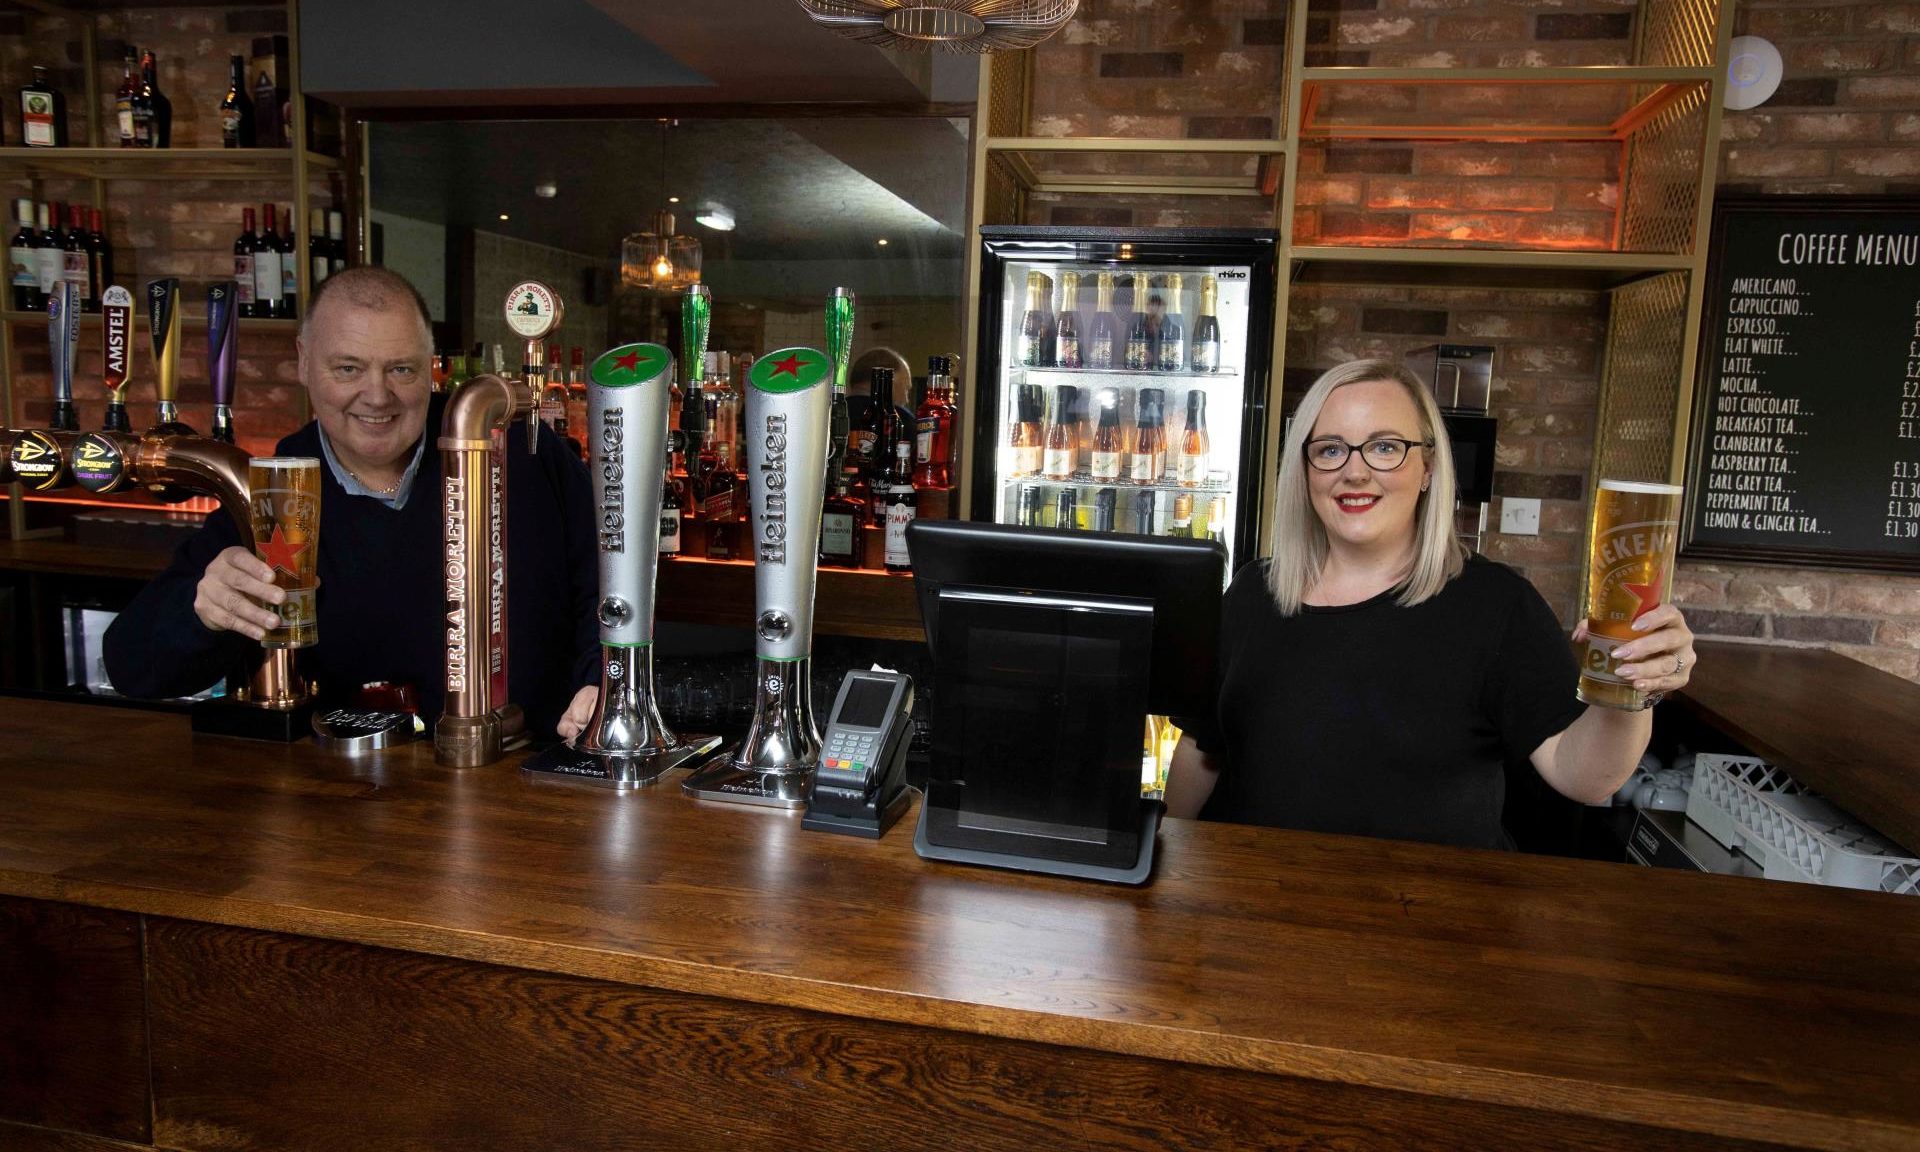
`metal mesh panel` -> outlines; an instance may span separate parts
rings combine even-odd
[[[1642,7],[1640,19],[1640,41],[1637,62],[1649,66],[1686,67],[1709,67],[1713,65],[1715,32],[1719,14],[1719,5],[1713,0],[1648,0]]]
[[[987,129],[989,136],[1008,137],[1025,136],[1028,130],[1028,103],[1033,50],[996,53],[987,59],[991,69]]]
[[[1668,482],[1678,399],[1680,395],[1687,297],[1687,274],[1671,271],[1623,286],[1612,292],[1605,366],[1599,403],[1593,474],[1595,478],[1656,482]]]
[[[988,169],[986,179],[985,202],[982,206],[981,222],[986,225],[1000,225],[1026,223],[1021,217],[1022,197],[1020,185],[1005,157],[997,153],[989,153],[987,157]]]
[[[1623,178],[1625,205],[1620,250],[1684,255],[1694,252],[1695,232],[1709,86],[1696,87],[1665,108],[1632,137],[1629,146],[1628,169]]]

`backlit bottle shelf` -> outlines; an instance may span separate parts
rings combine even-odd
[[[1234,491],[1231,476],[1222,472],[1212,472],[1209,479],[1198,485],[1189,485],[1166,479],[1151,483],[1142,483],[1123,477],[1115,479],[1096,479],[1086,470],[1078,470],[1067,479],[1057,479],[1038,474],[1002,476],[1000,482],[1003,490],[1038,486],[1042,487],[1111,488],[1122,491],[1189,493],[1197,495],[1232,495]]]

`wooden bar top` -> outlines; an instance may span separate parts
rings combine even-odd
[[[1700,664],[1679,699],[1707,722],[1914,853],[1920,855],[1920,686],[1828,650],[1727,643],[1699,642]]]
[[[512,762],[467,772],[437,768],[423,742],[358,762],[328,757],[308,743],[284,747],[193,736],[180,716],[0,698],[0,894],[356,943],[641,986],[1019,1040],[1652,1125],[1720,1138],[1832,1149],[1908,1149],[1920,1145],[1920,901],[1746,879],[1181,821],[1165,823],[1154,882],[1132,889],[924,862],[911,851],[911,814],[878,842],[803,831],[796,815],[693,803],[669,785],[630,796],[524,780]]]

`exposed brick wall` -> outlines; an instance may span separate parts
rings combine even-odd
[[[1761,108],[1723,115],[1720,191],[1792,194],[1920,194],[1920,3],[1814,3],[1809,0],[1746,0],[1735,13],[1735,32],[1766,37],[1780,49],[1786,66],[1780,90]],[[1826,647],[1920,683],[1920,578],[1813,568],[1687,563],[1677,573],[1675,595],[1699,633],[1728,638]]]
[[[267,181],[108,181],[105,186],[106,231],[114,249],[115,280],[139,297],[146,280],[170,276],[182,279],[183,303],[189,315],[203,315],[207,284],[232,275],[232,244],[241,230],[241,208],[273,202],[283,214],[295,200],[290,179]],[[110,102],[120,81],[122,51],[128,43],[157,52],[161,87],[172,103],[175,147],[219,147],[217,106],[227,87],[229,54],[249,55],[254,36],[287,32],[284,5],[253,7],[154,7],[103,11],[96,16],[102,143],[117,145]],[[11,95],[36,63],[50,67],[50,78],[68,95],[69,134],[78,144],[86,141],[82,38],[78,19],[12,13],[0,33],[0,90],[9,94],[4,129],[9,144],[19,140],[18,111]],[[244,447],[261,452],[299,424],[302,412],[292,334],[251,329],[242,321],[236,423]],[[39,324],[15,326],[14,419],[37,424],[45,419],[49,393],[45,328]],[[181,379],[184,419],[198,428],[210,426],[210,401],[205,384],[205,327],[189,323],[183,332]],[[98,327],[83,330],[76,392],[84,426],[96,426],[105,403],[100,384]],[[136,428],[152,419],[150,344],[142,328],[136,335],[130,405]],[[88,181],[49,179],[38,191],[38,199],[92,204]],[[315,206],[341,208],[340,188],[320,179],[312,189]],[[3,189],[6,199],[36,194],[24,180]]]

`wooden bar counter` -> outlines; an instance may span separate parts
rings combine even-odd
[[[523,780],[512,763],[463,772],[438,769],[421,743],[356,764],[317,751],[194,737],[178,715],[4,698],[0,719],[0,1148],[15,1149],[886,1149],[1222,1148],[1485,1149],[1817,1148],[1906,1150],[1920,1146],[1920,902],[1898,896],[1170,820],[1152,885],[1129,889],[932,864],[915,857],[907,821],[876,842],[801,831],[797,816],[695,804],[671,786],[629,796]]]

